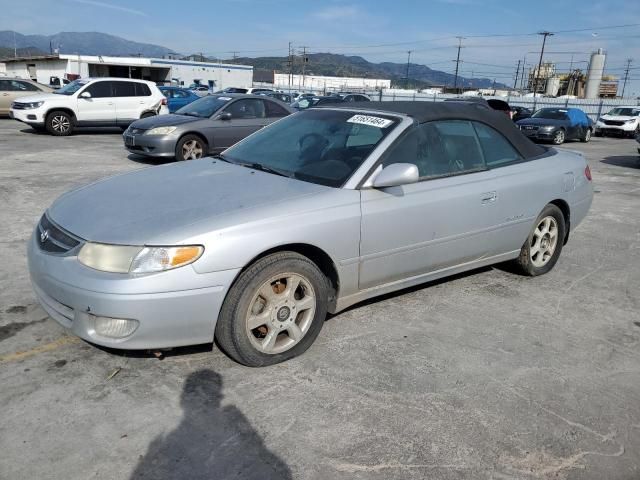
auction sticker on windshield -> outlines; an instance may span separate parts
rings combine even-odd
[[[372,126],[380,128],[385,128],[394,122],[384,118],[372,116],[357,114],[348,119],[347,122]]]

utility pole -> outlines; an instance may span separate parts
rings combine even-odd
[[[235,63],[235,62],[238,57],[238,52],[236,51],[231,52],[232,54],[232,59],[234,63]]]
[[[513,89],[515,90],[517,87],[518,80],[520,68],[521,60],[518,60],[518,62],[516,70],[514,85]]]
[[[547,37],[554,35],[552,32],[547,31],[543,31],[538,33],[538,34],[543,36],[543,40],[539,62],[535,77],[533,93],[534,93],[534,99],[537,92],[538,82],[540,74],[542,61]]]
[[[308,61],[306,50],[310,47],[304,46],[302,46],[303,51],[302,58],[302,85],[304,88],[305,84],[305,72],[306,64]]]
[[[410,50],[407,51],[408,54],[406,70],[405,85],[405,89],[408,89],[409,83],[409,74],[410,62],[410,58],[412,51]]]
[[[289,90],[291,90],[292,82],[293,65],[292,56],[292,42],[289,42],[288,47],[288,67],[289,73],[288,78]]]
[[[631,64],[633,59],[629,58],[626,65],[625,73],[621,98],[624,98],[624,95],[625,91]]]
[[[460,53],[462,46],[462,41],[465,37],[459,36],[455,37],[457,38],[459,42],[457,52],[456,65],[454,81],[454,88],[457,94],[457,87],[458,75],[460,59]]]

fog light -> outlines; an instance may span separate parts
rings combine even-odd
[[[123,338],[133,334],[139,325],[138,320],[110,318],[111,317],[94,316],[94,324],[96,333],[102,336],[113,338]]]

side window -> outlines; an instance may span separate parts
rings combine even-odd
[[[135,96],[151,96],[151,91],[147,84],[139,83],[138,84],[137,82],[132,84],[135,85]]]
[[[168,99],[173,97],[174,96],[175,96],[173,91],[168,89],[162,89],[160,90],[163,95],[164,96]]]
[[[106,81],[95,82],[88,85],[84,91],[90,93],[92,98],[103,98],[112,97],[112,92],[111,86],[112,82]]]
[[[22,91],[39,91],[39,90],[36,86],[31,84],[27,82],[15,81],[11,82],[14,84],[15,90]]]
[[[497,167],[517,162],[522,160],[522,158],[512,145],[498,132],[492,128],[478,122],[474,122],[474,126],[476,130],[481,147],[484,154],[485,162],[489,168]]]
[[[0,91],[13,91],[13,86],[12,86],[10,81],[8,80],[0,80]]]
[[[263,102],[257,99],[245,99],[241,100],[238,100],[232,103],[224,111],[231,113],[233,119],[248,119],[265,118],[265,110]]]
[[[189,96],[186,92],[179,90],[173,90],[173,97],[176,98],[185,98]]]
[[[132,97],[136,96],[136,83],[132,82],[120,81],[113,82],[114,88],[114,97]]]
[[[264,102],[266,114],[267,118],[278,117],[283,117],[288,116],[289,112],[279,105],[273,102],[266,100]]]
[[[453,121],[443,121],[429,122],[413,127],[398,140],[385,155],[384,166],[396,163],[412,163],[417,166],[421,178],[426,178],[455,175],[479,170],[484,168],[484,161],[473,126],[467,121],[451,120]]]

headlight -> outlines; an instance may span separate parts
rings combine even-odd
[[[44,104],[44,101],[40,101],[38,102],[24,102],[26,103],[19,102],[22,109],[33,109],[38,108]]]
[[[628,124],[636,122],[638,120],[636,119],[630,119],[628,120],[627,120],[624,122]]]
[[[554,129],[554,126],[552,126],[546,125],[548,126],[543,126],[539,128],[542,130],[548,130],[546,131]]]
[[[150,273],[163,271],[187,265],[197,260],[205,250],[203,246],[151,247],[111,245],[94,243],[86,243],[79,252],[78,257],[79,262],[88,267],[102,271],[116,273]]]
[[[164,127],[159,127],[153,128],[147,131],[145,135],[167,135],[173,133],[176,129],[178,127],[172,126],[168,126]]]

